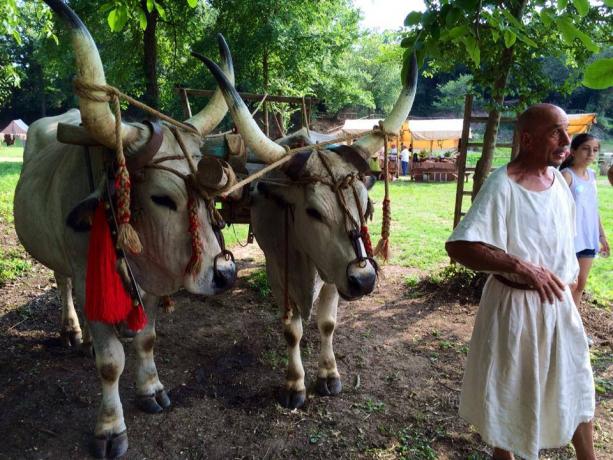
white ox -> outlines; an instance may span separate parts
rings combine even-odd
[[[318,301],[317,322],[321,337],[320,357],[315,388],[320,395],[337,395],[342,388],[333,350],[332,339],[336,323],[339,296],[351,301],[372,292],[377,279],[377,267],[373,260],[364,254],[360,230],[369,206],[367,187],[362,174],[368,169],[366,161],[383,146],[383,135],[373,133],[361,139],[351,147],[340,146],[317,153],[299,154],[287,163],[283,170],[268,175],[260,181],[252,197],[251,220],[255,236],[266,257],[268,280],[275,298],[280,305],[285,305],[284,329],[289,359],[285,386],[279,401],[286,407],[295,408],[303,405],[306,397],[305,376],[300,354],[300,342],[303,332],[302,319],[308,319],[314,304]],[[309,136],[292,135],[276,143],[268,139],[257,126],[240,97],[222,71],[211,60],[203,59],[216,78],[239,130],[247,145],[266,163],[272,163],[287,154],[281,143],[292,146],[292,142],[300,138],[310,144]],[[400,95],[391,113],[383,123],[383,130],[388,133],[397,133],[410,110],[414,99],[417,82],[417,64],[414,56]]]
[[[142,296],[149,323],[133,340],[137,358],[136,391],[140,408],[153,414],[169,407],[170,401],[159,378],[154,361],[155,318],[160,296],[172,294],[182,287],[195,294],[212,295],[229,288],[235,279],[235,263],[224,255],[212,225],[207,205],[201,197],[196,196],[196,221],[198,225],[202,258],[201,269],[186,274],[186,267],[192,255],[192,240],[188,226],[188,187],[184,177],[190,175],[190,170],[175,136],[166,125],[157,130],[152,123],[122,123],[122,140],[132,178],[132,223],[142,243],[142,253],[128,257]],[[115,146],[115,119],[107,103],[80,98],[80,109],[36,121],[29,129],[22,172],[15,193],[14,211],[16,231],[22,244],[32,256],[55,272],[62,300],[62,336],[67,343],[76,344],[81,341],[81,330],[73,302],[72,287],[78,304],[84,306],[89,232],[77,218],[76,229],[66,224],[68,215],[91,191],[91,182],[98,183],[104,174],[103,164],[115,156],[110,150]],[[94,433],[94,456],[112,458],[122,455],[128,448],[125,422],[117,384],[124,368],[124,350],[113,325],[92,321],[88,325],[95,353],[96,364],[102,387],[101,402]],[[94,41],[75,13],[58,0],[46,1],[70,28],[77,65],[77,76],[89,83],[106,84],[103,69]],[[228,109],[223,97],[219,92],[206,107],[187,121],[198,130],[200,134],[184,131],[181,136],[188,152],[198,162],[203,137],[219,123]],[[103,147],[86,147],[61,143],[56,139],[59,123],[71,125],[77,130],[82,122],[88,138]],[[234,78],[230,54],[224,41],[219,37],[223,66],[230,79]],[[93,181],[88,180],[87,156],[91,159]]]

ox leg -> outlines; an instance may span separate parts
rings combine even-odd
[[[72,289],[72,280],[56,272],[54,272],[60,298],[62,305],[61,322],[60,339],[63,345],[67,347],[79,346],[82,342],[82,333],[77,313],[74,305]]]
[[[320,351],[316,389],[319,394],[323,396],[336,395],[341,392],[342,386],[333,350],[333,335],[336,323],[337,315],[337,309],[339,298],[338,292],[335,285],[331,284],[324,284],[320,292],[317,317],[317,323],[321,339]]]
[[[292,312],[290,318],[284,320],[284,335],[287,343],[288,359],[288,366],[284,391],[283,390],[279,401],[283,406],[291,409],[302,407],[306,399],[306,389],[304,381],[305,374],[301,359],[300,350],[300,343],[303,333],[302,319],[299,311],[293,303]]]
[[[128,447],[128,441],[122,406],[119,394],[119,379],[124,369],[125,359],[123,346],[117,337],[114,326],[98,322],[90,322],[89,327],[93,342],[96,365],[102,388],[102,398],[94,432],[93,453],[96,458],[115,458],[124,454]]]
[[[133,344],[137,357],[137,371],[136,382],[137,404],[140,409],[148,413],[158,413],[171,406],[170,400],[163,386],[158,377],[158,374],[154,360],[154,355],[153,351],[156,338],[155,325],[155,320],[158,307],[159,298],[151,295],[145,295],[143,299],[145,309],[148,320],[147,324],[143,330],[138,333],[134,339]]]

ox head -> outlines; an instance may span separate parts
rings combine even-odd
[[[214,224],[222,224],[215,219],[211,202],[201,190],[215,188],[225,176],[226,169],[217,174],[209,170],[205,164],[195,165],[201,158],[200,148],[204,138],[223,118],[227,112],[227,106],[219,89],[207,106],[184,123],[194,126],[194,131],[177,130],[157,123],[121,123],[122,142],[132,181],[132,223],[144,247],[141,253],[129,256],[138,283],[146,291],[159,296],[175,292],[182,286],[192,293],[208,295],[222,291],[231,286],[235,278],[234,260],[222,248],[222,239]],[[105,85],[106,81],[98,50],[89,32],[76,14],[60,0],[44,0],[70,27],[76,60],[77,77],[86,84]],[[79,103],[83,125],[97,142],[111,149],[115,149],[115,118],[101,91],[92,91],[91,97],[80,97]],[[220,53],[226,78],[232,82],[234,78],[231,56],[223,37],[219,36]],[[196,269],[186,270],[195,252],[200,256]]]
[[[346,299],[356,299],[373,291],[376,282],[377,270],[373,260],[364,257],[361,238],[359,238],[360,229],[370,208],[367,189],[369,184],[364,175],[368,159],[383,146],[384,139],[382,135],[373,133],[366,136],[350,147],[340,146],[327,150],[297,155],[269,180],[264,180],[258,185],[260,194],[280,206],[289,208],[294,222],[293,228],[294,242],[305,252],[315,265],[322,279],[337,286],[340,294]],[[291,144],[297,138],[303,137],[306,143],[312,143],[307,136],[291,136],[278,142],[270,141],[259,128],[233,86],[218,66],[208,59],[203,60],[214,75],[224,95],[234,120],[246,143],[260,159],[270,164],[288,154],[283,144]],[[383,131],[396,134],[408,115],[414,99],[417,82],[417,64],[414,55],[401,93],[391,113],[382,124]]]

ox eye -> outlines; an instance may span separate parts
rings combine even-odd
[[[177,206],[175,202],[168,196],[164,195],[152,195],[151,198],[154,203],[160,206],[162,206],[170,209],[171,210],[175,211],[177,210]]]
[[[319,221],[323,221],[323,218],[320,212],[315,209],[311,208],[307,208],[306,211],[307,214],[311,217]]]

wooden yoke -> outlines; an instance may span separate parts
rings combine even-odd
[[[57,132],[56,136],[58,141],[65,144],[88,146],[100,146],[102,145],[91,136],[85,127],[64,123],[58,123]]]

